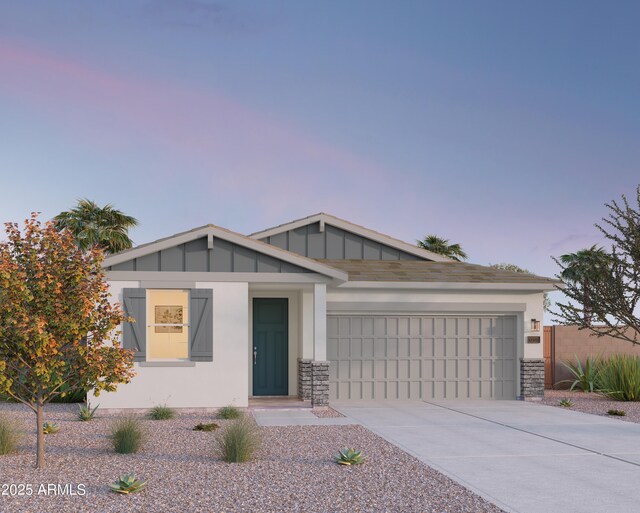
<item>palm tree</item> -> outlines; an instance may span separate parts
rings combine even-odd
[[[463,251],[460,244],[449,244],[448,240],[439,237],[435,235],[426,235],[423,240],[418,240],[417,243],[418,247],[447,257],[457,261],[467,260],[468,256],[465,251]]]
[[[610,255],[603,248],[593,245],[592,247],[583,249],[576,252],[561,255],[558,260],[562,268],[560,278],[567,282],[580,285],[582,289],[583,299],[583,316],[584,324],[588,326],[591,325],[592,316],[591,312],[589,288],[593,283],[606,277],[611,263]]]
[[[68,211],[64,211],[53,218],[59,230],[68,229],[75,235],[77,246],[84,250],[88,250],[94,247],[99,247],[108,253],[115,253],[132,247],[133,243],[128,234],[128,230],[138,225],[138,221],[133,217],[127,215],[116,209],[110,203],[101,208],[94,202],[87,199],[80,199],[75,207]]]

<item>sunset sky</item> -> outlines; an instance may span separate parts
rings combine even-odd
[[[539,1],[398,2],[352,1],[209,2],[193,0],[94,2],[0,1],[0,169],[2,188],[0,221],[19,221],[35,210],[49,218],[84,197],[114,205],[141,221],[131,235],[138,244],[208,223],[247,233],[323,211],[411,242],[429,232],[462,244],[475,264],[510,262],[547,276],[558,272],[550,257],[603,242],[593,225],[607,212],[603,203],[633,193],[640,180],[640,6],[639,2]]]

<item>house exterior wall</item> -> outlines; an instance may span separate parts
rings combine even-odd
[[[311,271],[301,267],[218,238],[213,237],[213,248],[209,249],[207,237],[203,237],[194,240],[110,266],[107,270],[118,271],[178,272],[249,272],[272,273],[307,273]]]
[[[422,260],[420,257],[328,224],[325,225],[324,231],[320,231],[320,224],[317,222],[260,239],[262,241],[303,256],[321,259],[354,259],[377,260]]]
[[[103,408],[147,408],[160,404],[181,408],[209,407],[213,408],[231,404],[241,407],[247,406],[249,394],[248,362],[249,354],[247,342],[249,335],[249,299],[247,283],[215,282],[198,282],[195,288],[211,288],[213,292],[213,362],[187,362],[188,366],[146,366],[152,362],[134,363],[137,374],[129,384],[119,386],[116,392],[104,393],[91,401]],[[139,282],[134,281],[109,282],[113,302],[122,302],[122,289],[140,287]]]
[[[361,290],[337,289],[328,289],[327,296],[327,313],[403,313],[408,315],[429,314],[455,315],[460,314],[506,314],[515,315],[517,320],[517,366],[516,370],[517,396],[521,395],[520,379],[521,375],[521,360],[539,360],[543,358],[542,332],[531,332],[531,319],[543,319],[543,293],[517,294],[499,291],[472,292],[458,291],[422,291],[385,288]],[[538,337],[540,343],[526,343],[529,336]],[[348,308],[358,308],[350,312]],[[402,311],[405,304],[407,311]]]

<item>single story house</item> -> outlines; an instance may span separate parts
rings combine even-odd
[[[122,345],[135,353],[136,378],[113,393],[103,393],[98,400],[103,408],[147,408],[161,403],[174,407],[217,407],[229,404],[246,407],[251,396],[297,396],[321,407],[332,401],[428,399],[510,399],[542,393],[544,378],[540,320],[543,315],[543,292],[553,290],[556,280],[455,261],[331,215],[321,213],[246,236],[211,224],[108,256],[104,262],[112,296],[136,322],[122,324]]]

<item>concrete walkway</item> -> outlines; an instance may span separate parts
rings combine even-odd
[[[416,401],[408,402],[332,403],[332,407],[363,425],[506,510],[521,513],[595,513],[640,511],[640,424],[627,422],[518,401],[464,401],[427,403]]]
[[[267,409],[252,408],[251,410],[256,422],[260,426],[290,426],[313,425],[345,425],[357,423],[358,422],[346,417],[326,418],[320,418],[314,415],[310,409],[303,409],[299,408],[293,409],[275,409],[271,408]]]

